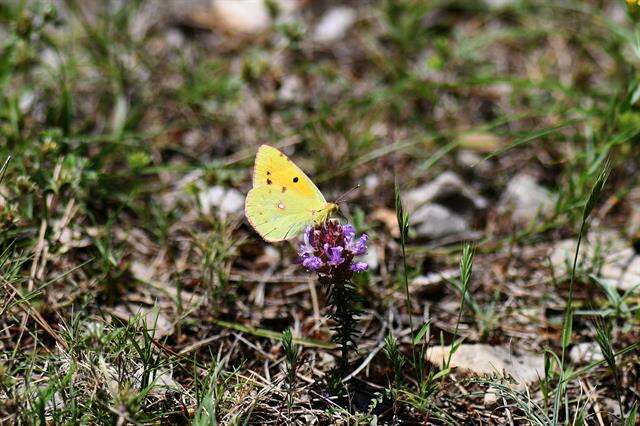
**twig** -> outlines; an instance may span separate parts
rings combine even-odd
[[[345,383],[354,377],[364,369],[371,361],[375,356],[384,346],[384,340],[382,340],[369,354],[357,368],[351,373],[342,380],[343,383]]]

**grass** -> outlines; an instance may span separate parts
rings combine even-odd
[[[314,25],[335,2],[308,6],[257,38],[244,39],[190,20],[195,11],[147,2],[11,1],[0,3],[0,422],[14,424],[104,424],[193,423],[197,424],[310,423],[391,424],[412,423],[633,424],[637,423],[640,281],[619,289],[609,275],[616,261],[630,255],[625,270],[633,272],[638,209],[639,51],[640,8],[621,1],[426,2],[419,0],[352,2],[358,17],[346,36],[326,46],[313,41]],[[251,185],[251,169],[256,147],[263,142],[282,148],[332,199],[360,184],[342,206],[343,217],[368,234],[372,268],[353,283],[362,308],[348,375],[340,377],[347,393],[330,393],[331,372],[339,361],[322,285],[294,262],[298,242],[266,245],[243,219],[241,201]],[[540,379],[523,388],[500,376],[473,376],[447,364],[441,368],[425,359],[429,347],[481,343],[545,356]],[[463,217],[473,232],[434,240],[421,236],[408,194],[446,171],[456,172],[467,186],[487,200],[487,208],[469,210],[464,196],[446,194],[433,200]],[[521,172],[530,175],[553,195],[553,205],[532,223],[520,224],[499,207],[509,180]],[[564,269],[549,260],[559,241],[573,239],[573,255]],[[570,352],[579,343],[596,343],[603,359],[576,360]],[[595,246],[593,237],[604,230],[614,231],[614,243]],[[489,387],[498,399],[494,406],[484,400]],[[213,187],[225,200],[205,196]],[[432,284],[418,285],[414,279],[427,277]]]

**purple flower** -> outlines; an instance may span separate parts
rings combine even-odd
[[[345,261],[341,254],[344,248],[340,246],[330,247],[325,243],[325,250],[327,254],[328,258],[328,264],[332,266],[337,266]]]
[[[352,241],[355,236],[356,232],[355,228],[351,225],[350,224],[342,225],[342,229],[344,233],[346,242]]]
[[[368,237],[364,234],[357,238],[355,228],[349,224],[342,225],[336,220],[330,220],[322,224],[307,228],[303,236],[303,240],[298,250],[299,262],[308,270],[316,272],[322,276],[339,275],[349,276],[354,273],[366,271],[369,266],[364,262],[357,262],[354,258],[366,254]]]
[[[357,263],[353,263],[350,268],[352,272],[363,272],[367,270],[368,268],[368,264],[364,262],[355,262]]]
[[[360,256],[366,254],[367,250],[366,244],[368,239],[368,238],[367,234],[363,234],[359,239],[353,242],[349,248],[352,253],[356,256]]]
[[[299,249],[299,255],[302,256],[306,254],[312,254],[314,250],[312,243],[313,239],[313,235],[314,229],[308,226],[304,233],[303,238],[303,242]]]
[[[314,272],[321,268],[323,264],[322,260],[318,257],[314,256],[307,256],[302,262],[302,264],[307,270],[314,271]]]

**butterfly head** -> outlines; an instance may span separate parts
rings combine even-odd
[[[325,222],[334,214],[339,211],[339,206],[335,203],[327,203],[321,210],[317,210],[314,214],[314,224],[321,224]]]
[[[339,205],[335,203],[327,203],[327,205],[326,209],[328,213],[327,214],[328,217],[339,211]]]

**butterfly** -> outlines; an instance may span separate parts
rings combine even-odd
[[[253,188],[248,192],[245,202],[245,215],[249,222],[262,238],[270,242],[283,241],[294,237],[307,227],[316,224],[324,223],[331,215],[339,209],[338,205],[326,201],[323,195],[309,177],[286,156],[277,149],[268,145],[260,145],[255,160],[253,178]]]

